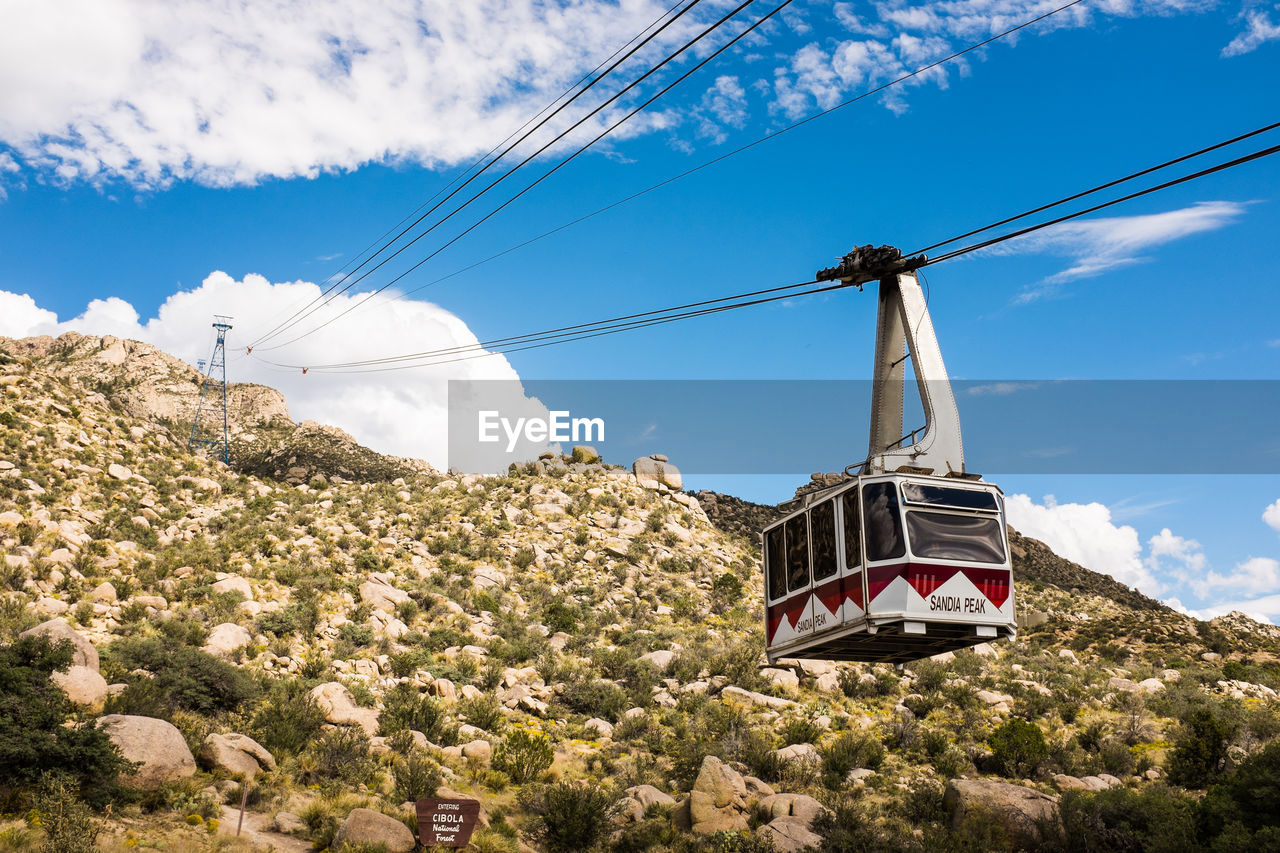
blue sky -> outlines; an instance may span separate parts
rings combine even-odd
[[[208,354],[212,311],[234,313],[233,349],[285,318],[347,261],[658,15],[662,3],[389,2],[370,7],[337,0],[240,8],[197,2],[0,2],[7,25],[0,46],[0,335],[55,333],[68,329],[142,337],[190,360]],[[549,238],[398,301],[376,300],[296,344],[256,356],[295,365],[391,355],[552,327],[806,279],[857,243],[917,247],[1276,120],[1280,103],[1280,7],[1270,2],[1126,2],[1084,3],[1039,26]],[[1280,372],[1277,216],[1280,157],[1272,157],[1124,205],[1037,237],[929,269],[930,306],[951,374],[969,380],[1114,379],[1275,379]],[[1057,5],[1031,2],[838,3],[796,0],[781,17],[697,73],[599,149],[581,157],[400,284],[413,289]],[[233,351],[229,378],[268,382],[286,391],[294,415],[337,423],[377,449],[442,458],[443,379],[819,379],[867,378],[873,353],[874,297],[845,292],[453,366],[343,378],[276,368]],[[1277,476],[1015,475],[999,478],[1021,527],[1153,594],[1208,613],[1229,605],[1280,618],[1280,508]],[[789,495],[795,478],[704,476],[690,482],[772,501]],[[506,196],[470,207],[402,257],[417,260]],[[665,48],[730,7],[707,0],[670,31]],[[861,456],[866,425],[849,424],[850,462]],[[1274,133],[1222,154],[1219,160],[1275,144]],[[530,179],[555,164],[560,147],[530,165]],[[782,443],[805,440],[800,422]]]

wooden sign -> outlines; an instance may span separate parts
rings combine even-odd
[[[479,817],[480,805],[479,800],[461,799],[422,798],[415,802],[420,840],[424,847],[438,846],[453,847],[462,847],[468,844]]]

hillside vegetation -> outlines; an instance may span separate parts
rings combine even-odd
[[[0,850],[259,848],[408,851],[415,799],[429,795],[475,797],[484,807],[472,849],[487,850],[1227,850],[1280,848],[1280,631],[1237,615],[1200,623],[1054,554],[1041,542],[1012,535],[1022,629],[1018,640],[895,667],[811,662],[764,665],[760,557],[751,531],[768,510],[728,498],[646,487],[625,468],[564,458],[499,477],[444,475],[414,461],[281,452],[289,436],[328,435],[329,447],[359,447],[314,425],[295,426],[265,391],[271,416],[252,422],[252,404],[238,430],[278,430],[259,463],[231,468],[189,452],[174,406],[148,399],[129,378],[132,362],[191,383],[181,364],[140,343],[79,337],[0,344],[0,778]]]

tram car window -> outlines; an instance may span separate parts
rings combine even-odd
[[[865,528],[867,559],[874,562],[902,557],[905,553],[905,542],[903,536],[896,483],[890,482],[880,482],[865,486],[863,490],[863,506],[865,514]]]
[[[786,562],[788,578],[787,588],[792,592],[809,586],[809,552],[806,517],[802,513],[785,523],[787,551],[787,558]]]
[[[953,515],[942,513],[912,510],[907,512],[907,528],[912,550],[916,556],[924,558],[956,560],[986,563],[1002,563],[1006,559],[999,519]]]
[[[766,556],[766,561],[768,568],[768,587],[767,594],[770,601],[783,597],[786,593],[786,562],[782,527],[777,527],[766,532],[765,536]]]
[[[836,575],[838,570],[837,557],[835,510],[835,503],[833,499],[817,505],[810,511],[813,557],[813,574],[815,582]]]

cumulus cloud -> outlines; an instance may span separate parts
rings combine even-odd
[[[1263,44],[1269,41],[1280,39],[1280,24],[1272,23],[1269,13],[1265,11],[1253,10],[1245,13],[1246,29],[1232,40],[1222,51],[1222,57],[1233,57],[1254,51]]]
[[[0,42],[0,139],[26,164],[64,181],[121,178],[141,186],[158,186],[176,178],[216,185],[253,183],[266,177],[312,176],[323,170],[354,168],[367,162],[409,160],[432,166],[471,159],[523,123],[582,74],[657,18],[668,5],[658,0],[587,2],[524,0],[396,0],[355,4],[341,0],[278,0],[261,3],[212,3],[190,0],[4,0]],[[698,25],[699,9],[665,31],[637,63],[653,60],[658,51],[684,41]],[[624,125],[623,136],[668,125],[659,112]]]
[[[1265,523],[1280,533],[1280,498],[1276,502],[1268,506],[1264,511],[1262,516]]]
[[[824,108],[887,81],[1051,11],[1063,4],[1057,0],[987,0],[971,3],[942,0],[920,3],[891,0],[875,3],[869,12],[844,1],[833,5],[834,20],[855,38],[809,46],[791,58],[788,67],[779,67],[775,78],[776,100],[773,107],[795,118],[818,106]],[[1092,26],[1102,17],[1164,16],[1199,13],[1214,7],[1218,0],[1103,0],[1066,9],[1008,38],[1006,44],[1016,44],[1021,38],[1062,29]],[[970,66],[961,59],[914,77],[880,96],[883,105],[899,113],[907,108],[906,93],[912,86],[933,85],[945,88],[951,73],[967,74]],[[1251,17],[1249,32],[1241,36],[1243,48],[1225,55],[1256,48],[1255,38],[1274,38],[1265,18],[1256,31]]]
[[[1066,282],[1100,275],[1109,271],[1144,262],[1144,251],[1194,235],[1214,231],[1234,223],[1245,211],[1247,204],[1224,201],[1203,201],[1189,207],[1153,214],[1070,221],[972,254],[1012,255],[1043,254],[1070,258],[1070,267],[1022,291],[1014,300],[1014,304],[1027,304],[1054,294]]]
[[[1160,593],[1163,587],[1142,559],[1142,547],[1137,531],[1129,525],[1115,525],[1108,506],[1095,502],[1085,504],[1071,503],[1059,504],[1051,495],[1045,497],[1043,504],[1037,504],[1026,494],[1013,494],[1006,497],[1006,508],[1009,523],[1023,534],[1045,542],[1058,554],[1091,570],[1109,574],[1117,580],[1151,595]]]
[[[223,272],[213,272],[198,287],[169,295],[153,317],[144,321],[130,303],[115,297],[91,302],[81,315],[63,322],[27,295],[0,291],[0,335],[16,337],[77,331],[88,334],[107,334],[144,341],[192,364],[209,356],[213,345],[212,318],[215,313],[232,315],[234,327],[228,337],[227,379],[234,382],[256,382],[274,387],[285,393],[291,416],[297,421],[308,419],[341,427],[362,443],[382,452],[424,459],[443,469],[447,462],[448,379],[497,380],[518,383],[519,376],[502,355],[391,373],[319,374],[279,368],[243,352],[243,345],[321,294],[319,285],[303,281],[273,283],[253,273],[238,281]],[[460,318],[432,303],[407,300],[376,299],[344,319],[341,330],[323,330],[281,351],[285,358],[269,352],[263,358],[305,365],[384,357],[390,352],[474,345],[478,339]],[[517,414],[546,413],[540,402],[512,401]],[[364,295],[340,296],[325,313],[339,313]],[[274,318],[269,322],[247,323],[250,318]]]

